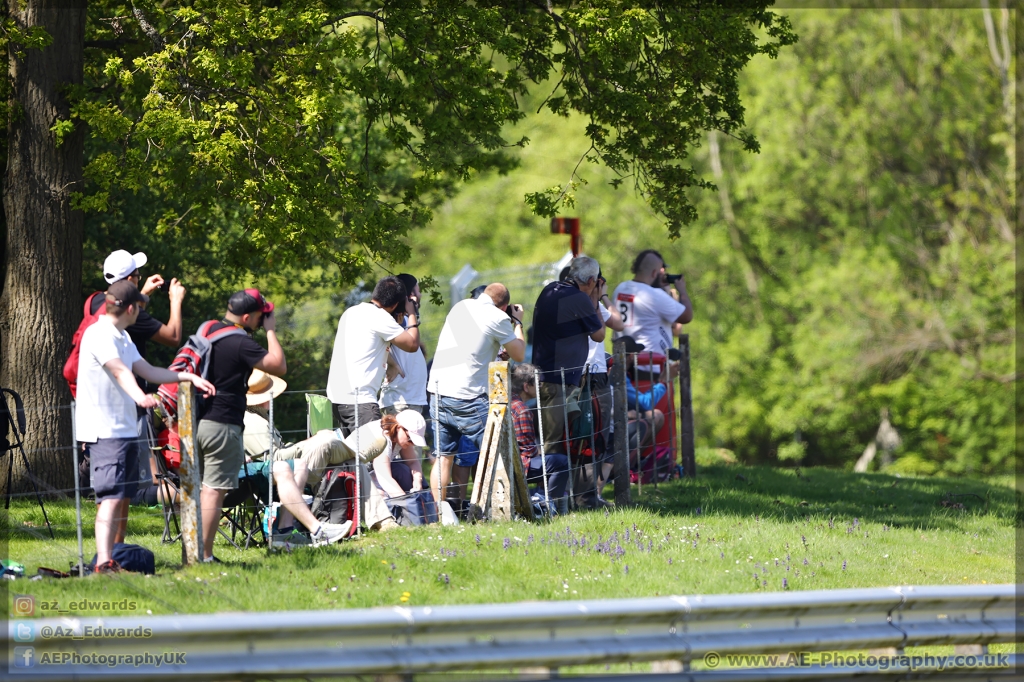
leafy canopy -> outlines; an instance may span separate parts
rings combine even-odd
[[[156,228],[160,234],[193,237],[215,231],[225,269],[259,273],[288,265],[334,264],[343,281],[354,281],[371,264],[407,261],[409,230],[427,225],[437,204],[473,175],[486,171],[508,172],[516,164],[510,148],[528,143],[509,134],[524,115],[520,102],[533,86],[552,87],[543,104],[561,115],[579,111],[587,117],[591,156],[616,172],[618,182],[627,178],[662,216],[672,236],[697,216],[686,188],[712,186],[687,165],[688,151],[708,128],[739,137],[748,151],[758,146],[745,131],[736,76],[756,53],[773,55],[796,39],[787,20],[766,10],[767,2],[739,2],[726,9],[712,3],[595,1],[562,3],[441,0],[390,0],[382,3],[314,1],[198,0],[191,2],[90,3],[85,86],[75,96],[74,116],[93,131],[80,206],[95,213],[111,209],[126,191],[152,194],[161,210]],[[572,199],[573,184],[527,195],[527,201],[540,215],[550,215]]]

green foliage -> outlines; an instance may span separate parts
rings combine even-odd
[[[981,10],[789,11],[799,43],[774,60],[754,59],[740,78],[740,95],[761,153],[746,154],[742,143],[718,135],[722,176],[714,179],[728,198],[728,212],[719,191],[693,195],[700,216],[675,243],[667,240],[657,216],[631,193],[614,190],[615,173],[593,164],[578,172],[590,182],[575,196],[587,253],[598,258],[611,286],[628,277],[632,256],[642,248],[659,248],[673,272],[684,272],[696,311],[690,333],[698,444],[731,449],[740,460],[852,466],[878,429],[880,410],[887,407],[904,443],[896,453],[896,471],[953,474],[1012,472],[1014,351],[1013,318],[1014,282],[1012,129],[1000,69],[992,64]],[[583,115],[560,119],[545,111],[516,126],[534,142],[519,153],[522,166],[514,177],[483,176],[441,207],[408,267],[414,272],[454,273],[466,261],[479,270],[555,261],[566,251],[566,237],[551,234],[518,200],[544,176],[576,177],[578,160],[590,146]],[[707,176],[713,163],[710,143],[694,156],[695,167]]]
[[[558,79],[546,104],[561,114],[584,112],[595,156],[619,174],[627,174],[664,217],[672,234],[696,216],[685,187],[709,185],[683,163],[704,129],[741,131],[744,118],[736,84],[739,70],[756,53],[773,54],[794,40],[786,21],[765,10],[766,2],[748,2],[727,10],[699,3],[627,3],[616,0],[573,1],[556,13],[543,3],[394,0],[382,3],[224,1],[127,4],[111,0],[90,5],[86,85],[78,94],[73,114],[93,131],[86,170],[87,191],[79,195],[79,206],[94,213],[115,209],[118,193],[146,190],[159,200],[154,229],[168,239],[208,232],[223,246],[224,268],[238,273],[278,271],[281,264],[333,265],[343,282],[352,283],[374,263],[402,263],[411,254],[406,240],[412,229],[427,225],[436,206],[461,182],[482,171],[509,172],[516,164],[510,151],[527,140],[510,141],[507,127],[525,116],[520,100],[529,84]],[[548,215],[571,197],[562,192],[556,199],[532,201],[537,210]]]

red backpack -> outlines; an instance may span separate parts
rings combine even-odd
[[[204,322],[195,334],[191,335],[184,345],[180,348],[168,369],[175,372],[190,372],[206,379],[209,367],[209,357],[213,344],[219,340],[228,336],[246,334],[244,330],[236,326],[214,320]],[[174,428],[177,420],[178,383],[167,383],[160,386],[157,392],[158,406],[157,411],[168,428]],[[197,403],[202,399],[197,395]]]
[[[85,330],[98,320],[105,312],[105,306],[100,306],[95,314],[91,312],[92,304],[96,296],[103,296],[106,292],[96,292],[87,298],[84,305],[83,318],[73,337],[71,350],[63,368],[63,376],[68,383],[73,398],[77,398],[77,381],[80,350],[80,342]]]

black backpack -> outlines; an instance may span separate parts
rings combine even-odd
[[[312,514],[321,522],[340,524],[350,520],[353,522],[348,535],[354,535],[360,522],[359,515],[359,505],[356,496],[356,476],[354,472],[341,467],[334,467],[326,470],[315,495],[311,508]]]

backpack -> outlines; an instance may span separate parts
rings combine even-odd
[[[246,334],[243,329],[215,320],[202,323],[195,335],[191,335],[186,342],[179,350],[168,369],[175,372],[188,372],[206,378],[209,370],[209,356],[214,343],[229,336]],[[177,419],[178,383],[167,383],[160,386],[157,392],[158,409],[165,423],[169,429],[175,426]],[[202,397],[197,395],[197,408],[202,409]]]
[[[430,490],[421,490],[399,497],[385,499],[386,505],[400,526],[418,526],[438,522],[437,508]]]
[[[590,392],[589,383],[583,387],[578,400],[580,411],[576,417],[569,422],[569,454],[574,460],[592,458],[594,454],[592,447],[591,439],[593,435],[593,445],[601,453],[604,449],[604,428],[598,396]],[[589,401],[590,409],[584,408]]]
[[[354,535],[360,523],[359,514],[359,505],[356,499],[356,476],[354,472],[341,467],[327,468],[324,473],[310,509],[312,514],[321,522],[340,524],[352,519],[352,526],[349,532],[349,536]]]
[[[98,320],[105,312],[104,306],[100,306],[95,314],[91,313],[92,304],[96,296],[105,296],[105,292],[95,292],[87,298],[84,305],[83,318],[73,336],[71,350],[63,368],[63,375],[67,382],[73,398],[77,398],[77,380],[80,350],[80,342],[85,330]]]
[[[111,553],[111,558],[118,563],[123,570],[150,575],[155,574],[155,557],[152,551],[139,545],[120,543],[115,543]],[[95,570],[97,557],[94,555],[91,562],[85,567],[88,569]]]

